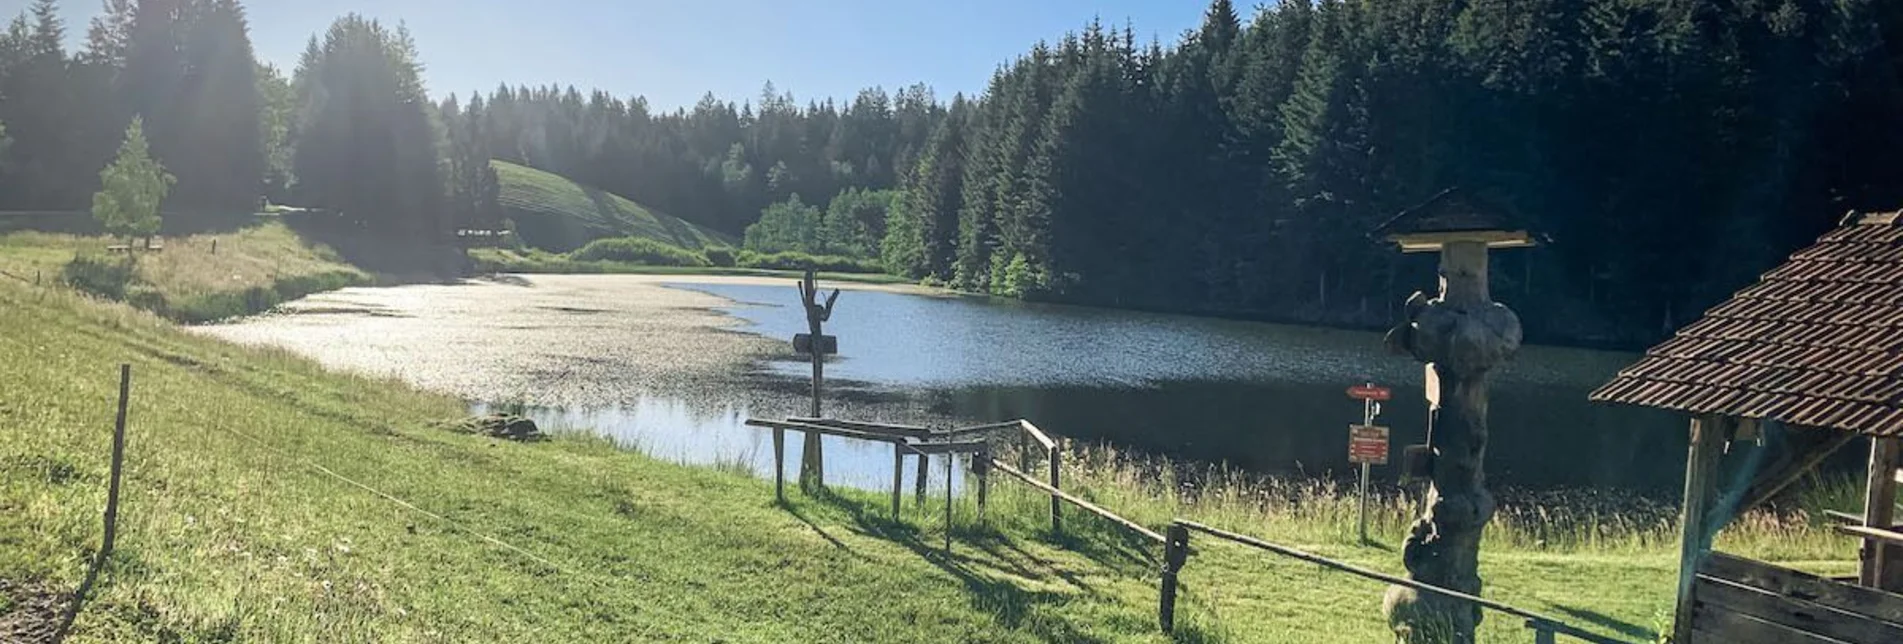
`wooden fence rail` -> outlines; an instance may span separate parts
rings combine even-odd
[[[1264,541],[1256,538],[1179,519],[1170,528],[1171,538],[1165,541],[1166,551],[1159,609],[1159,620],[1165,632],[1172,632],[1177,575],[1185,563],[1190,530],[1358,576],[1470,603],[1478,606],[1524,619],[1526,627],[1533,630],[1536,644],[1553,643],[1555,634],[1562,634],[1595,644],[1625,644],[1629,643],[1588,632],[1550,617],[1484,598],[1368,569]]]
[[[1072,504],[1099,517],[1126,528],[1137,534],[1155,542],[1162,543],[1166,541],[1164,535],[1092,503],[1065,492],[1054,486],[1043,482],[1000,461],[994,460],[991,466],[1033,487],[1050,495],[1055,500]]]

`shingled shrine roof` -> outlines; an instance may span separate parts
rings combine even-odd
[[[1847,215],[1843,226],[1832,230],[1751,285],[1659,345],[1590,395],[1590,399],[1685,411],[1781,421],[1789,424],[1845,430],[1876,436],[1903,436],[1903,231],[1898,212]]]
[[[1460,188],[1449,188],[1418,205],[1401,212],[1375,229],[1373,235],[1399,243],[1404,251],[1415,252],[1435,249],[1441,244],[1452,240],[1483,241],[1493,248],[1509,248],[1530,246],[1544,240],[1535,236],[1506,209],[1478,195]]]

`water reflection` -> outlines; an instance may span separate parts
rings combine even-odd
[[[521,411],[546,432],[582,432],[603,435],[618,446],[670,462],[705,465],[746,472],[764,479],[772,479],[774,460],[771,432],[743,424],[751,415],[746,405],[722,404],[695,404],[676,397],[643,395],[631,403],[589,408],[528,407]],[[890,445],[829,436],[821,438],[826,458],[826,476],[828,484],[865,489],[889,489],[892,483],[893,449]],[[787,433],[785,479],[795,482],[803,449],[799,433]],[[928,482],[937,490],[943,490],[945,457],[933,456],[929,462]],[[902,487],[910,494],[916,483],[916,461],[910,456],[906,457]],[[953,460],[953,493],[962,489],[963,462]],[[495,404],[472,404],[472,413],[483,414],[496,409]]]
[[[1346,473],[1346,426],[1360,418],[1360,404],[1344,397],[1345,386],[1367,380],[1391,385],[1396,395],[1378,422],[1392,427],[1393,447],[1426,441],[1427,409],[1422,397],[1420,364],[1381,353],[1378,335],[1366,332],[1204,319],[1076,307],[872,292],[847,294],[827,331],[840,336],[841,356],[826,369],[829,375],[915,390],[927,417],[975,422],[1023,417],[1061,435],[1198,460],[1222,461],[1260,472],[1318,475]],[[1590,403],[1585,395],[1635,357],[1626,353],[1530,346],[1494,380],[1489,476],[1502,485],[1529,487],[1594,486],[1668,493],[1680,482],[1685,441],[1682,420],[1661,411]],[[803,331],[805,322],[791,296],[770,287],[722,284],[679,284],[683,288],[714,294],[736,302],[723,310],[746,321],[745,330],[776,338]],[[772,363],[774,372],[790,380],[808,377],[806,364],[789,360]]]
[[[1323,475],[1346,471],[1346,425],[1360,418],[1360,405],[1342,395],[1344,386],[1372,380],[1396,389],[1381,422],[1392,427],[1395,446],[1424,439],[1427,424],[1418,363],[1381,353],[1379,334],[971,298],[851,290],[842,297],[827,331],[840,337],[840,354],[829,362],[826,410],[833,417],[943,426],[1027,417],[1049,431],[1081,440],[1198,460],[1225,461],[1259,472]],[[664,459],[705,464],[725,463],[769,477],[771,435],[741,424],[747,418],[805,414],[808,367],[787,344],[805,325],[791,281],[769,285],[730,278],[538,275],[505,282],[348,289],[300,300],[278,314],[198,329],[226,339],[284,347],[336,367],[389,377],[479,401],[518,401],[538,407],[536,420],[553,427],[590,428]],[[1683,418],[1666,412],[1588,403],[1586,393],[1634,359],[1633,354],[1528,346],[1494,381],[1489,472],[1498,484],[1534,488],[1586,486],[1670,494],[1680,482],[1686,434]],[[838,483],[879,489],[890,485],[890,446],[828,439],[829,478]]]

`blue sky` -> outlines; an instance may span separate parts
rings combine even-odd
[[[418,41],[432,94],[486,92],[499,84],[572,84],[584,90],[597,86],[620,96],[645,95],[656,109],[690,106],[707,90],[729,100],[753,100],[768,79],[800,99],[848,98],[864,86],[881,85],[889,90],[916,82],[928,83],[947,101],[954,92],[979,93],[993,69],[1042,39],[1054,39],[1098,16],[1111,25],[1131,23],[1142,41],[1155,36],[1168,43],[1198,23],[1207,0],[778,0],[246,0],[254,45],[261,58],[289,71],[307,39],[344,13],[356,12],[388,22],[405,21]],[[63,0],[64,15],[76,47],[90,18],[98,12],[99,0]],[[0,16],[17,15],[31,0],[0,0]]]

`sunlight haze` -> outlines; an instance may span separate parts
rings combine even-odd
[[[947,101],[955,92],[980,93],[994,68],[1021,54],[1038,40],[1054,40],[1099,16],[1106,24],[1131,25],[1140,40],[1170,43],[1199,22],[1205,2],[1122,0],[974,1],[942,3],[853,0],[813,3],[790,3],[753,0],[722,2],[671,2],[655,0],[549,0],[532,4],[502,0],[267,0],[244,3],[257,56],[290,74],[308,38],[326,28],[335,17],[352,12],[410,28],[423,55],[429,89],[434,96],[492,90],[498,85],[573,85],[584,92],[597,87],[622,97],[645,96],[654,109],[689,107],[708,91],[731,102],[754,101],[767,80],[799,100],[850,99],[861,88],[878,85],[890,90],[923,81]],[[70,47],[82,47],[87,23],[100,12],[99,0],[65,0],[62,5]],[[16,15],[30,4],[28,0],[0,0],[0,16]]]

